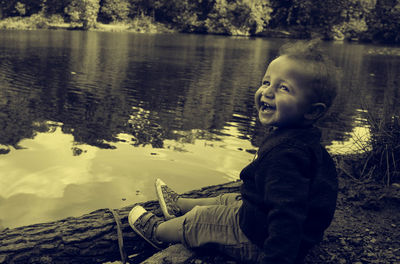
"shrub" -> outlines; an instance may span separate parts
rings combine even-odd
[[[43,0],[41,12],[42,12],[47,16],[55,15],[56,14],[60,15],[64,15],[64,11],[67,6],[73,1],[71,0]]]
[[[259,1],[237,1],[217,0],[215,3],[213,8],[205,22],[206,27],[208,32],[220,34],[238,35],[248,35],[257,33],[262,31],[268,23],[272,9],[265,2]]]
[[[72,2],[65,8],[65,12],[69,17],[72,24],[76,26],[82,24],[83,29],[89,29],[95,27],[100,6],[99,4],[99,0],[72,0]]]
[[[55,24],[60,24],[65,23],[64,18],[63,19],[62,15],[58,14],[53,14],[48,17],[48,23]]]
[[[130,11],[130,5],[128,1],[126,0],[103,0],[101,3],[100,13],[99,14],[99,18],[104,22],[111,22],[122,21],[127,19]]]
[[[0,28],[3,29],[21,29],[25,30],[36,29],[40,29],[47,28],[48,24],[47,19],[40,14],[35,14],[29,17],[10,17],[0,21]]]
[[[172,30],[167,28],[165,25],[154,21],[155,20],[151,17],[150,17],[143,14],[140,15],[135,17],[130,23],[129,30],[131,30],[140,33],[159,33],[172,32]]]
[[[368,38],[380,42],[396,43],[400,43],[400,35],[397,33],[400,32],[400,2],[395,0],[377,0],[373,12],[369,13],[366,19],[368,27]]]
[[[395,182],[400,182],[400,120],[398,115],[393,115],[391,121],[385,123],[380,120],[376,120],[376,117],[371,117],[368,119],[370,126],[371,134],[371,138],[369,143],[371,150],[365,153],[361,162],[362,167],[359,168],[361,179],[373,179],[383,183],[389,185]]]
[[[376,107],[371,107],[365,102],[363,106],[367,114],[366,118],[370,131],[370,138],[368,142],[364,143],[358,143],[360,148],[365,151],[359,166],[359,177],[362,179],[373,179],[384,183],[388,185],[395,182],[400,182],[400,109],[399,105],[400,101],[400,95],[398,87],[398,83],[400,82],[399,71],[395,64],[388,60],[384,64],[379,66],[386,68],[381,72],[387,72],[387,76],[382,76],[382,81],[385,85],[383,97],[383,107],[378,109]]]
[[[345,39],[349,40],[354,39],[358,39],[362,35],[368,30],[368,26],[366,20],[366,15],[369,14],[374,7],[369,1],[351,0],[346,4],[346,8],[343,8],[341,14],[343,22],[332,26],[332,38],[334,39],[341,40]]]

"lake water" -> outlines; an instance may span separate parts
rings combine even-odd
[[[196,35],[155,35],[120,33],[54,31],[0,31],[0,228],[18,226],[76,216],[101,208],[117,208],[155,198],[153,183],[155,178],[160,177],[179,192],[237,179],[242,168],[252,160],[263,130],[257,122],[253,102],[253,96],[265,71],[267,62],[276,56],[279,45],[288,40]],[[337,102],[328,117],[319,124],[324,133],[323,142],[331,153],[337,154],[357,151],[353,141],[366,142],[369,136],[369,128],[364,118],[372,111],[380,112],[385,104],[399,98],[398,87],[400,63],[400,48],[328,42],[323,46],[343,69],[344,75]]]

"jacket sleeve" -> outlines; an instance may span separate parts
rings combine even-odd
[[[267,224],[268,235],[263,245],[262,263],[269,264],[294,263],[299,249],[302,235],[302,226],[307,214],[308,207],[307,203],[309,192],[311,169],[311,163],[310,152],[304,149],[293,147],[278,146],[273,149],[261,160],[261,164],[256,172],[256,182],[258,191],[263,195],[263,199],[264,205],[267,210]]]

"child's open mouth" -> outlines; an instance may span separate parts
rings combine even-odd
[[[260,105],[260,110],[263,112],[272,112],[276,110],[276,107],[269,104],[265,102],[262,102],[261,100]]]

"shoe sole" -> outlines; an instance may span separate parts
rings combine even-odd
[[[144,208],[140,206],[135,206],[130,212],[128,216],[128,220],[129,224],[134,231],[147,242],[151,245],[156,249],[158,250],[162,250],[161,248],[156,245],[150,240],[146,237],[144,235],[140,230],[136,228],[134,224],[139,217],[145,213],[147,212]]]
[[[160,207],[164,216],[166,220],[170,220],[171,219],[176,217],[171,215],[168,212],[167,206],[163,196],[161,187],[167,185],[160,179],[156,179],[155,184],[156,192],[158,199]]]

